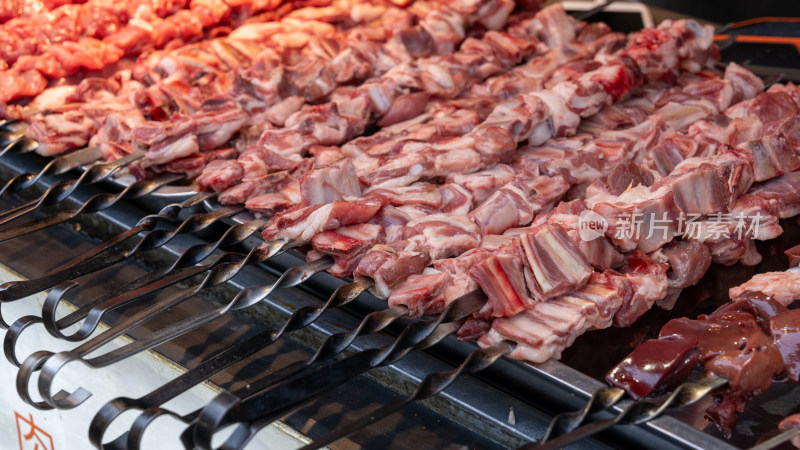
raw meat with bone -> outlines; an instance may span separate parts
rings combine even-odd
[[[653,301],[655,300],[654,298]]]

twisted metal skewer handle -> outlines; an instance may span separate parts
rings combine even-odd
[[[17,321],[6,334],[4,341],[4,349],[7,359],[18,367],[20,366],[15,347],[20,335],[24,330],[37,323],[43,323],[47,331],[54,337],[73,342],[81,341],[91,335],[107,312],[136,300],[145,295],[182,281],[211,268],[213,266],[193,267],[212,253],[218,248],[233,245],[242,241],[264,226],[265,221],[257,220],[231,227],[216,242],[195,245],[185,250],[171,266],[145,275],[84,305],[60,319],[56,319],[56,312],[66,290],[62,285],[48,294],[42,310],[42,317],[26,316]],[[99,257],[111,259],[98,262],[84,262],[83,266],[70,268],[66,275],[50,274],[48,282],[36,280],[15,282],[19,287],[31,282],[39,284],[25,293],[29,294],[36,289],[42,290],[57,283],[61,278],[74,276],[76,272],[84,272],[88,273],[104,264],[118,262],[125,255],[113,254]],[[86,318],[80,329],[71,334],[65,334],[63,330]],[[173,271],[190,267],[190,269],[170,275]],[[84,271],[87,264],[95,264]],[[72,282],[66,282],[71,288]],[[4,292],[0,291],[0,299]]]
[[[301,448],[300,450],[310,450],[324,447],[367,427],[400,410],[413,402],[431,397],[445,390],[459,377],[463,374],[475,373],[484,370],[495,362],[501,357],[508,354],[516,348],[517,344],[512,341],[504,340],[490,347],[476,350],[469,354],[462,364],[453,370],[436,372],[427,375],[419,384],[416,390],[410,396],[393,402],[356,420]]]
[[[102,154],[98,147],[87,147],[87,148],[55,158],[46,164],[42,169],[37,172],[31,172],[20,174],[10,179],[0,190],[0,196],[27,189],[33,186],[38,180],[47,175],[58,175],[74,169],[91,163],[101,158]]]
[[[117,398],[104,405],[94,418],[90,426],[90,441],[97,447],[102,447],[102,438],[108,426],[124,411],[135,408],[148,411],[137,419],[131,429],[128,446],[138,448],[145,428],[157,417],[164,414],[178,415],[158,407],[194,386],[233,364],[256,353],[277,340],[285,333],[307,327],[319,318],[327,309],[340,307],[352,302],[358,295],[371,286],[371,282],[358,281],[339,287],[323,305],[301,307],[295,311],[278,330],[260,333],[221,352],[173,380],[139,399]]]
[[[26,154],[34,151],[39,148],[39,143],[36,141],[26,137],[23,130],[14,132],[2,133],[0,136],[0,157],[8,153]]]
[[[201,414],[194,432],[196,445],[201,448],[211,448],[211,439],[220,426],[234,422],[253,422],[246,426],[250,431],[241,435],[235,433],[234,440],[245,438],[241,445],[247,442],[258,429],[328,392],[340,385],[373,368],[395,363],[415,349],[431,346],[458,330],[462,320],[485,305],[486,298],[482,291],[475,290],[451,302],[437,319],[410,323],[390,345],[361,351],[342,360],[322,365],[309,373],[303,372],[260,394],[247,389],[247,400],[223,393],[208,405]]]
[[[47,357],[34,359],[28,358],[22,365],[17,375],[18,387],[26,390],[20,393],[22,399],[31,399],[27,391],[28,381],[37,370],[41,370],[37,385],[45,404],[52,408],[68,409],[76,407],[91,396],[90,392],[82,387],[71,394],[62,390],[55,394],[51,394],[53,380],[59,371],[71,361],[78,360],[91,367],[96,368],[114,362],[113,355],[107,354],[86,360],[86,355],[147,321],[164,310],[173,307],[196,294],[209,285],[214,286],[224,283],[237,274],[243,267],[252,262],[261,262],[287,249],[287,241],[272,241],[255,247],[246,255],[235,253],[223,255],[214,264],[199,269],[195,268],[186,270],[198,273],[213,268],[200,283],[154,303],[141,311],[79,346],[71,351],[58,353]],[[158,283],[163,284],[170,280],[164,279]],[[133,292],[128,295],[137,295],[140,293]],[[149,289],[152,293],[152,287],[145,287]]]
[[[551,421],[548,428],[539,443],[545,442],[552,437],[564,434],[576,428],[590,415],[610,407],[617,403],[624,396],[625,392],[619,388],[606,386],[595,391],[582,409],[578,411],[561,413],[555,416]]]
[[[679,386],[665,399],[660,401],[652,400],[644,400],[633,402],[626,407],[616,417],[591,423],[580,427],[568,433],[553,439],[540,445],[533,443],[520,447],[522,449],[557,449],[600,432],[617,424],[640,424],[656,418],[668,408],[679,408],[691,404],[704,397],[714,390],[727,384],[728,380],[722,377],[708,377],[698,381],[685,383]]]
[[[118,252],[102,254],[109,241],[93,249],[90,255],[82,255],[36,279],[7,282],[0,286],[0,302],[6,302],[15,301],[53,287],[64,282],[77,279],[111,266],[131,257],[139,251],[150,250],[164,244],[180,233],[196,232],[206,228],[222,218],[236,213],[239,208],[224,208],[215,212],[195,215],[188,218],[175,231],[155,230],[150,233],[159,232],[152,235],[152,239],[144,238],[132,249],[126,252]],[[153,283],[178,266],[174,265],[167,270],[158,272],[160,275],[148,275],[146,284]],[[129,232],[136,234],[141,230],[136,227],[120,235],[111,241],[123,240],[130,237]],[[132,285],[137,288],[142,286],[142,282]],[[193,265],[201,260],[194,260]],[[117,291],[116,296],[123,293]],[[76,322],[71,322],[68,326]],[[206,256],[210,255],[209,251]]]
[[[256,435],[259,430],[285,415],[290,414],[312,401],[326,394],[355,377],[383,364],[376,365],[376,356],[382,353],[386,347],[362,351],[340,361],[333,362],[294,379],[281,387],[243,401],[227,392],[221,394],[206,406],[198,418],[194,436],[194,445],[202,449],[211,448],[211,438],[220,425],[236,422],[240,423],[233,435],[227,440],[222,448],[229,449],[241,449]],[[425,337],[414,345],[397,348],[399,357],[405,356],[413,350],[428,348],[456,332],[463,323],[463,319],[456,322],[440,323],[432,329],[428,329],[429,322],[417,322],[411,325],[424,325],[399,337],[395,344],[404,338],[416,334],[424,329],[427,333]]]
[[[93,165],[85,171],[76,179],[57,182],[48,188],[39,198],[27,203],[5,211],[0,213],[0,226],[38,209],[43,206],[57,203],[65,199],[75,191],[79,186],[97,183],[111,177],[132,162],[142,158],[146,154],[142,151],[137,151],[113,162]]]
[[[180,212],[184,210],[192,208],[200,204],[212,195],[204,191],[182,202],[170,204],[164,207],[156,215],[149,215],[139,220],[135,226],[127,230],[72,259],[50,270],[47,275],[70,268],[114,247],[119,244],[143,231],[151,230],[161,222],[171,222],[177,219]]]
[[[172,324],[143,338],[100,356],[85,361],[93,367],[102,367],[112,364],[180,336],[221,317],[233,309],[238,309],[234,305],[244,299],[252,305],[265,298],[276,289],[296,286],[315,274],[333,266],[333,259],[327,257],[304,265],[290,268],[286,271],[272,284],[265,286],[250,287],[243,290],[230,302],[225,306],[197,314]]]
[[[61,319],[56,320],[56,312],[66,291],[76,286],[76,282],[68,281],[60,284],[61,288],[55,289],[48,294],[43,305],[41,317],[27,316],[19,319],[6,334],[4,341],[4,352],[8,360],[19,368],[20,363],[16,353],[16,344],[21,333],[35,323],[43,323],[48,333],[57,338],[73,342],[83,340],[93,333],[106,313],[140,298],[143,294],[132,297],[125,294],[156,283],[175,269],[175,263],[172,267],[149,273],[124,285],[119,289],[107,293],[82,306]],[[241,209],[236,207],[221,209],[207,213],[190,216],[175,231],[155,230],[145,237],[131,250],[125,253],[108,255],[108,257],[96,259],[66,268],[59,272],[51,273],[39,279],[17,282],[21,284],[35,285],[34,289],[43,290],[66,277],[88,273],[86,269],[100,270],[105,263],[112,264],[131,257],[138,251],[152,249],[164,244],[180,233],[194,232],[204,229],[222,218],[235,213]],[[62,331],[85,318],[87,319],[77,331],[68,335]],[[182,280],[195,274],[177,274]],[[171,284],[180,281],[174,279]]]
[[[123,199],[132,199],[146,195],[169,184],[183,179],[186,175],[174,174],[150,180],[144,180],[133,183],[117,194],[101,193],[93,196],[76,209],[63,211],[0,231],[0,243],[47,228],[74,218],[83,213],[95,213],[111,207]]]
[[[147,274],[127,284],[118,290],[102,296],[76,310],[60,319],[56,320],[55,315],[60,299],[55,299],[51,302],[45,301],[42,318],[46,328],[55,337],[73,341],[82,340],[93,332],[106,312],[128,302],[121,303],[115,299],[129,292],[158,282],[176,270],[193,267],[209,256],[217,249],[221,247],[227,247],[241,242],[263,226],[264,221],[256,221],[245,224],[237,225],[230,228],[214,243],[198,244],[188,248],[168,267]],[[83,318],[88,319],[77,333],[68,336],[63,334],[64,329],[75,324]],[[179,275],[182,280],[194,275],[187,272],[187,276]]]

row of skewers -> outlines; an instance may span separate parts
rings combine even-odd
[[[291,244],[281,240],[270,242],[255,248],[247,255],[224,255],[212,263],[195,266],[219,247],[236,242],[267,226],[267,221],[258,220],[235,226],[219,241],[184,253],[169,269],[126,286],[119,295],[110,295],[97,299],[91,306],[58,323],[52,313],[49,318],[28,318],[11,326],[16,331],[7,333],[7,356],[19,365],[19,359],[13,350],[14,339],[27,325],[41,319],[54,334],[87,316],[99,319],[106,310],[136,300],[146,293],[208,271],[203,282],[153,305],[107,333],[89,341],[76,349],[72,355],[34,355],[21,364],[20,380],[28,380],[33,372],[41,370],[39,389],[45,401],[36,404],[41,407],[74,407],[87,397],[85,391],[52,395],[50,385],[56,372],[71,359],[80,359],[93,366],[102,366],[175,337],[234,309],[250,306],[276,288],[290,286],[301,282],[314,273],[333,267],[337,262],[326,256],[287,273],[271,286],[248,288],[225,307],[202,313],[106,357],[84,359],[85,355],[154,314],[180,302],[207,286],[223,283],[248,264],[267,260],[272,256],[303,241],[294,235]],[[181,204],[171,205],[155,215],[144,218],[137,227],[37,280],[7,285],[2,293],[4,302],[23,297],[120,261],[140,251],[163,245],[178,233],[198,230],[221,219],[240,212],[241,208],[234,205],[185,221],[172,232],[156,229],[157,224],[176,219],[179,211],[209,199],[210,194],[203,193]],[[441,324],[464,319],[483,307],[485,303],[474,299],[480,294],[472,293],[457,300],[451,298],[441,317],[442,323],[430,322],[420,332],[410,331],[397,346],[362,360],[351,360],[352,367],[367,368],[394,361],[410,348],[429,345],[437,340],[435,332]],[[121,194],[99,196],[77,210],[4,231],[3,238],[9,239],[68,219],[83,212],[92,212],[106,207],[123,198],[143,195],[182,178],[182,174],[169,174],[160,178],[134,183]],[[127,158],[113,163],[95,166],[79,178],[53,187],[39,200],[3,215],[5,224],[45,204],[63,200],[81,183],[99,181],[121,169],[135,160],[146,158],[145,152],[133,152]],[[361,278],[315,313],[320,314],[326,307],[335,306],[351,301],[350,297],[372,286],[370,278]],[[490,362],[499,355],[518,350],[518,343],[501,340],[482,353],[475,353],[478,361],[485,354]],[[50,173],[63,172],[68,165],[82,163],[93,156],[86,152],[71,153],[72,163],[59,158],[46,170]],[[143,231],[149,233],[129,252],[105,252],[115,245]],[[409,314],[408,308],[397,305],[376,316],[379,323]],[[8,184],[4,191],[24,189],[34,182],[39,174],[21,176]],[[25,138],[9,143],[5,151],[22,151],[36,147],[37,143]],[[70,287],[62,286],[48,297],[49,310],[53,312],[61,297]],[[242,445],[256,428],[251,421],[248,430],[236,435]],[[267,423],[282,411],[264,411],[259,423]],[[92,321],[72,339],[80,340],[92,333]],[[203,435],[207,431],[194,432],[195,439]],[[32,401],[30,394],[20,392],[24,397]],[[449,329],[441,333],[452,334],[456,329]],[[371,331],[365,319],[365,330]],[[147,409],[155,407],[147,402]],[[283,332],[293,328],[287,325]]]

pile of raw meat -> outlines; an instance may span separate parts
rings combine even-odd
[[[308,260],[333,255],[332,275],[375,280],[375,294],[418,315],[436,314],[456,298],[480,287],[489,300],[458,332],[485,347],[507,338],[520,344],[511,356],[536,363],[555,358],[580,335],[591,329],[630,325],[655,304],[670,310],[682,289],[698,282],[711,263],[755,265],[761,260],[753,241],[773,239],[783,231],[778,221],[800,212],[800,88],[778,83],[766,89],[761,79],[736,64],[720,65],[712,28],[684,19],[626,35],[572,19],[559,5],[546,7],[507,0],[330,1],[302,2],[210,0],[154,2],[89,2],[57,8],[116,8],[113,22],[76,22],[73,34],[6,61],[2,114],[25,119],[42,155],[52,155],[89,145],[99,146],[109,161],[142,149],[147,155],[129,167],[139,177],[178,172],[196,179],[198,189],[216,192],[220,204],[242,204],[255,213],[272,217],[262,233],[265,240],[285,239],[308,247]],[[102,77],[85,77],[78,83],[50,81],[80,71],[98,71],[116,63],[116,71]]]

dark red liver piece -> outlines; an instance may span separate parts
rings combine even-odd
[[[759,292],[747,292],[742,295],[740,299],[726,304],[720,307],[708,317],[712,319],[725,313],[737,311],[751,313],[755,318],[757,323],[767,332],[769,332],[769,322],[771,318],[778,314],[788,311],[788,309],[780,303]]]
[[[636,399],[650,395],[656,395],[672,389],[686,378],[699,361],[699,354],[695,348],[696,339],[686,339],[674,337],[667,337],[659,339],[650,339],[639,346],[620,363],[609,371],[605,378],[610,383],[626,391],[632,398]]]
[[[784,252],[789,259],[790,267],[795,267],[800,265],[800,244],[789,249]]]
[[[777,347],[783,359],[786,373],[793,381],[797,382],[800,378],[800,310],[791,310],[779,314],[773,317],[770,322],[770,332]]]

